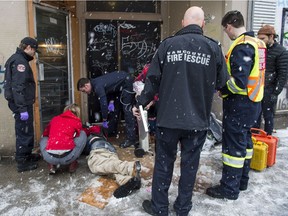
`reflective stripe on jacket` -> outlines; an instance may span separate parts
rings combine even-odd
[[[249,44],[253,46],[255,50],[255,55],[254,64],[250,74],[248,78],[248,83],[245,89],[238,87],[233,77],[230,78],[226,83],[228,88],[233,94],[248,95],[249,99],[255,102],[258,102],[262,100],[264,92],[265,69],[266,67],[266,46],[264,42],[254,37],[246,35],[242,35],[236,39],[231,46],[228,51],[226,55],[226,61],[228,72],[231,76],[230,57],[232,52],[235,47],[240,44]]]

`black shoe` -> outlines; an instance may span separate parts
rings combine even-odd
[[[134,177],[133,177],[125,184],[120,186],[115,190],[113,194],[116,198],[120,198],[125,197],[129,195],[134,191],[140,189],[141,185],[141,180]]]
[[[125,142],[124,142],[119,145],[121,149],[122,148],[126,148],[131,146],[135,146],[136,142],[133,140],[125,140]]]
[[[248,184],[240,184],[239,190],[242,191],[243,191],[247,190],[248,186]]]
[[[143,157],[145,154],[145,152],[143,148],[135,148],[134,153],[134,155],[138,158],[143,158]]]
[[[153,212],[151,204],[151,201],[149,200],[144,200],[142,204],[142,206],[145,212],[151,215],[156,216],[157,214]]]
[[[213,198],[226,199],[224,198],[231,200],[237,200],[238,198],[238,196],[233,196],[233,195],[229,197],[225,195],[221,186],[222,185],[216,185],[216,186],[208,188],[206,191],[206,193],[207,195],[213,197]]]
[[[18,162],[17,163],[17,171],[20,172],[28,171],[33,170],[38,168],[36,167],[38,167],[36,162],[30,161],[24,160],[26,161]]]

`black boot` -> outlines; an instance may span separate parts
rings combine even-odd
[[[32,161],[27,158],[22,158],[24,159],[17,159],[17,171],[20,172],[28,171],[33,170],[38,168],[36,167],[38,167],[36,162],[34,161]]]
[[[141,180],[135,177],[133,177],[125,184],[120,186],[115,190],[113,194],[116,198],[120,198],[125,197],[129,195],[136,190],[140,189],[141,185]]]
[[[225,198],[231,200],[237,200],[238,198],[238,194],[237,196],[235,195],[227,196],[224,192],[223,187],[222,189],[221,185],[216,185],[216,186],[208,188],[206,191],[206,193],[207,195],[212,197],[214,198],[223,199]]]
[[[245,183],[241,184],[240,185],[239,190],[242,191],[243,191],[247,190],[248,186],[248,184],[243,184]]]
[[[145,212],[151,215],[156,216],[157,214],[153,212],[151,204],[151,201],[149,200],[144,200],[142,204],[142,206]]]

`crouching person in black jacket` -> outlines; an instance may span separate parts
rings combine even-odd
[[[123,161],[119,159],[117,153],[116,148],[112,144],[107,141],[105,136],[100,133],[98,134],[93,132],[89,134],[89,130],[88,130],[87,149],[91,149],[88,157],[88,165],[91,172],[100,175],[108,175],[112,174],[116,181],[120,186],[115,190],[113,195],[117,198],[125,197],[129,195],[136,190],[140,189],[141,185],[141,176],[140,178],[141,165],[139,161]],[[92,126],[95,127],[100,127],[98,126]]]

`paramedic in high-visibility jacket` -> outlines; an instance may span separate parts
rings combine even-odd
[[[223,164],[222,177],[220,184],[206,189],[206,194],[212,197],[217,198],[234,200],[238,199],[239,192],[247,189],[249,177],[250,164],[253,152],[253,147],[250,129],[255,123],[260,113],[261,107],[261,100],[263,99],[265,67],[266,45],[254,36],[254,32],[247,32],[244,26],[244,20],[242,15],[238,10],[227,12],[221,21],[224,31],[233,42],[228,51],[226,58],[227,67],[230,78],[227,82],[225,87],[220,90],[220,94],[223,99],[223,134],[222,157]]]

